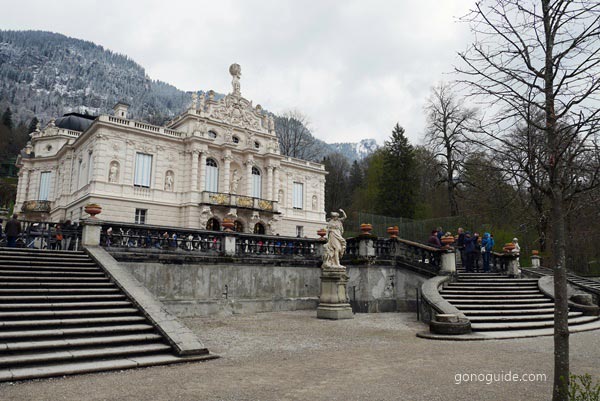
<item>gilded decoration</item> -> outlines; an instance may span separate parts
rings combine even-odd
[[[236,204],[238,205],[236,206],[250,208],[253,206],[253,199],[249,197],[242,196],[238,196]]]
[[[212,194],[211,193],[210,198],[211,203],[217,204],[220,205],[224,205],[229,203],[229,196],[226,194]]]
[[[274,210],[273,209],[273,204],[271,201],[265,200],[259,200],[258,205],[259,208],[263,210],[270,211]]]

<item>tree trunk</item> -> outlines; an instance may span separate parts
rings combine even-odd
[[[565,245],[565,223],[562,198],[555,192],[552,201],[552,221],[554,261],[554,283],[555,301],[554,324],[554,378],[553,401],[568,401],[569,365],[569,339],[568,316],[568,304],[567,283]]]

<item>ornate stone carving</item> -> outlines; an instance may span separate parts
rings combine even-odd
[[[208,220],[213,216],[213,214],[210,207],[208,206],[203,206],[202,210],[200,214],[200,228],[205,229],[207,225]]]
[[[312,198],[312,210],[315,211],[317,210],[318,200],[316,195],[313,195]]]

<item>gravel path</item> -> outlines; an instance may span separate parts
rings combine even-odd
[[[464,342],[433,341],[418,338],[414,335],[427,327],[416,321],[414,313],[358,314],[353,320],[323,321],[315,318],[316,311],[296,311],[208,318],[184,319],[186,323],[197,333],[211,351],[220,355],[220,359],[204,362],[69,377],[0,385],[0,400],[297,400],[529,400],[547,400],[551,398],[552,374],[552,336],[529,339]],[[575,334],[571,336],[571,366],[574,373],[589,373],[600,379],[600,331]],[[463,373],[505,374],[509,372],[518,374],[533,373],[545,374],[548,380],[539,382],[455,383],[456,375]]]

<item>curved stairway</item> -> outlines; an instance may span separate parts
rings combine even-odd
[[[8,381],[146,366],[213,358],[206,350],[201,354],[183,358],[176,356],[172,347],[138,308],[85,252],[51,251],[0,248],[0,381]]]
[[[493,273],[468,273],[459,270],[457,281],[447,284],[440,292],[444,299],[461,311],[471,322],[472,332],[513,332],[517,337],[525,334],[536,335],[551,334],[554,323],[554,301],[541,292],[538,287],[538,280],[528,278],[516,279]],[[584,316],[583,312],[569,311],[569,326],[578,327],[588,330],[590,323],[598,323],[598,316]]]

